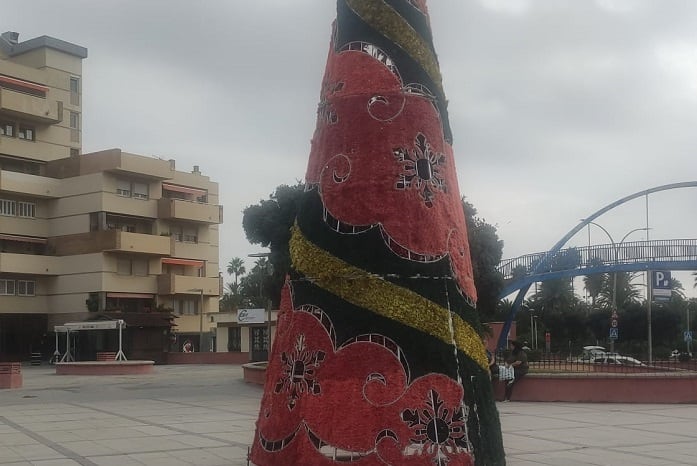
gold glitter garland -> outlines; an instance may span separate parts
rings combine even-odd
[[[399,13],[382,1],[370,0],[347,0],[347,4],[368,24],[401,47],[416,61],[425,69],[442,94],[442,79],[438,62],[436,56],[423,39]]]
[[[330,254],[307,240],[298,227],[294,225],[290,242],[290,250],[293,267],[317,285],[346,301],[359,307],[367,309],[377,314],[399,322],[433,336],[448,344],[452,344],[452,338],[449,326],[449,311],[409,289],[398,286],[366,271],[353,266]],[[474,329],[460,317],[452,313],[456,346],[484,369],[488,371],[488,364],[482,340]]]

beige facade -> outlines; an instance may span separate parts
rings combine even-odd
[[[222,312],[211,315],[211,320],[215,325],[216,337],[215,341],[216,345],[215,352],[233,352],[248,353],[251,361],[261,361],[268,360],[267,345],[267,336],[270,330],[270,343],[274,341],[278,317],[278,310],[271,311],[258,309],[258,318],[252,321],[240,321],[239,315],[246,310],[240,309],[233,312]],[[269,316],[271,321],[269,326]]]
[[[46,36],[21,43],[12,32],[0,36],[0,353],[23,356],[36,349],[54,325],[90,318],[90,311],[149,312],[161,307],[174,309],[178,334],[197,337],[203,333],[208,341],[214,319],[204,314],[217,313],[220,288],[218,250],[218,226],[223,220],[217,185],[195,167],[191,174],[175,170],[175,162],[123,152],[119,148],[82,155],[81,60],[87,57],[87,49]]]

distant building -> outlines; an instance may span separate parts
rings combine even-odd
[[[190,173],[175,170],[175,162],[128,153],[115,149],[82,155],[82,60],[88,56],[85,48],[47,36],[19,42],[17,33],[9,32],[0,35],[0,359],[26,359],[31,352],[52,350],[54,325],[121,313],[128,325],[130,313],[134,326],[148,326],[147,314],[163,308],[172,308],[177,317],[175,335],[162,334],[162,342],[155,342],[155,347],[180,351],[185,338],[192,342],[196,351],[212,349],[210,313],[218,312],[219,282],[219,225],[224,219],[218,200],[218,184],[200,173],[198,166]]]

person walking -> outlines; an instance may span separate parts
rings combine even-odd
[[[527,355],[522,343],[516,340],[509,340],[509,344],[511,348],[511,352],[506,361],[506,367],[512,367],[514,370],[514,378],[506,381],[505,390],[504,402],[510,401],[515,383],[519,381],[523,376],[527,374],[529,368]]]

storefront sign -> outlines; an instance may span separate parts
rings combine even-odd
[[[237,309],[237,319],[238,323],[243,324],[259,324],[265,322],[266,310],[264,309]]]

